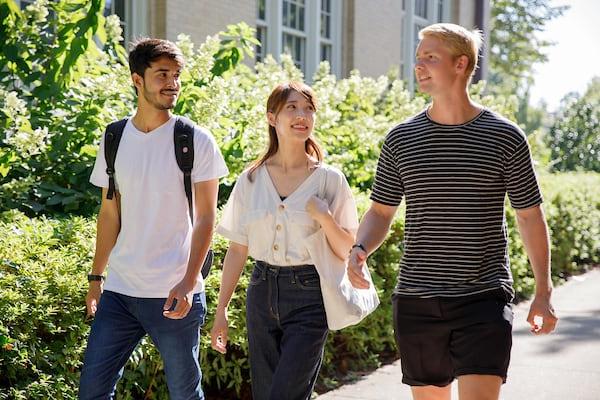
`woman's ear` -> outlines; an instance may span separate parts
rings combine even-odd
[[[276,116],[271,112],[267,112],[267,120],[270,126],[271,126],[275,127],[276,123]]]

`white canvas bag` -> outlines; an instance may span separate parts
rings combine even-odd
[[[358,323],[377,308],[380,302],[367,266],[363,268],[365,278],[369,283],[369,289],[358,289],[352,286],[348,278],[346,268],[346,261],[339,258],[331,249],[323,229],[319,228],[317,232],[307,238],[306,247],[320,277],[320,283],[327,319],[329,330],[339,330]],[[330,205],[331,201],[325,197],[328,169],[323,165],[323,172],[321,176],[318,196]]]

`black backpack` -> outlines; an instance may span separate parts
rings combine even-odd
[[[193,209],[192,194],[191,173],[194,161],[194,146],[193,142],[194,132],[194,125],[189,119],[178,116],[176,120],[173,137],[174,141],[175,154],[178,166],[184,175],[184,186],[188,204],[189,216],[193,226]],[[106,171],[109,177],[109,185],[107,193],[107,199],[112,199],[115,192],[114,173],[115,175],[115,162],[121,138],[128,119],[126,118],[119,121],[109,124],[106,129],[105,136],[105,144],[104,153],[107,167]],[[201,273],[204,279],[208,276],[213,260],[213,251],[209,249],[201,269]]]

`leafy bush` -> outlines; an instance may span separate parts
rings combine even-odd
[[[98,141],[107,122],[126,116],[134,109],[134,96],[119,40],[118,20],[101,16],[101,1],[38,2],[21,12],[11,0],[0,0],[0,210],[7,210],[0,219],[0,399],[75,398],[79,371],[89,327],[84,318],[85,276],[89,268],[95,234],[93,220],[72,215],[92,216],[99,202],[98,192],[87,183],[95,155]],[[231,172],[220,189],[220,205],[224,202],[237,175],[264,149],[267,128],[264,104],[273,86],[283,81],[304,79],[289,57],[283,57],[281,64],[269,57],[252,68],[238,63],[255,43],[251,29],[243,23],[195,48],[185,35],[177,41],[188,61],[182,79],[182,93],[175,110],[212,130]],[[312,81],[320,103],[316,133],[328,153],[326,161],[345,172],[356,193],[361,215],[366,209],[381,141],[392,126],[425,107],[424,97],[411,98],[400,80],[392,74],[377,79],[361,77],[357,70],[344,80],[330,74],[328,63],[322,63]],[[543,175],[546,209],[553,240],[553,277],[558,281],[600,260],[600,178],[596,174]],[[403,221],[400,216],[393,224],[387,241],[369,260],[382,302],[381,307],[359,326],[329,335],[319,387],[331,387],[346,372],[379,365],[382,354],[394,353],[390,297],[396,282],[397,264],[402,252]],[[224,357],[211,350],[207,333],[200,339],[205,391],[229,398],[247,396],[249,376],[245,324],[245,292],[248,282],[247,272],[241,279],[230,306],[229,352]],[[119,399],[166,398],[167,394],[159,353],[147,340],[133,354],[118,389]],[[531,294],[533,278],[515,228],[514,215],[510,210],[507,215],[510,232],[512,269],[519,298]],[[516,114],[516,98],[485,96],[483,82],[471,88],[473,99],[511,118]],[[210,331],[221,271],[216,267],[207,281],[209,316],[204,332]],[[214,242],[216,265],[221,265],[227,243],[217,236]],[[16,209],[30,215],[47,214],[31,220]],[[105,45],[102,51],[97,47],[94,37]],[[56,18],[47,19],[48,7]]]
[[[74,399],[89,326],[84,320],[84,298],[87,287],[85,277],[92,257],[95,228],[93,221],[79,217],[59,219],[37,218],[33,220],[15,211],[2,214],[0,218],[0,345],[0,399],[20,399],[41,398]],[[545,200],[545,208],[552,236],[552,276],[556,282],[583,270],[586,266],[600,263],[600,176],[596,174],[541,175]],[[358,326],[329,334],[319,388],[335,386],[346,373],[379,366],[384,355],[394,354],[395,348],[392,329],[391,294],[396,282],[398,260],[402,253],[403,221],[399,213],[385,243],[368,261],[382,302],[380,308]],[[229,348],[225,357],[210,349],[209,331],[212,323],[212,313],[216,307],[222,262],[227,244],[222,237],[216,237],[213,245],[216,255],[215,267],[207,282],[207,298],[209,314],[201,341],[201,359],[205,391],[227,398],[243,397],[248,394],[249,370],[245,326],[245,292],[251,267],[250,261],[231,302]],[[159,399],[167,396],[161,360],[156,350],[147,339],[133,354],[118,389],[120,399]],[[533,277],[515,226],[514,213],[509,209],[507,217],[509,227],[510,255],[517,297],[525,298],[533,292]],[[366,194],[357,194],[357,201],[362,214],[369,204]]]
[[[0,211],[17,208],[30,215],[76,213],[82,215],[92,215],[99,205],[97,193],[88,183],[99,139],[108,123],[130,114],[135,108],[135,100],[124,49],[118,44],[121,32],[117,16],[105,18],[102,14],[104,1],[99,0],[85,1],[51,2],[39,0],[21,12],[12,0],[0,0],[0,195]],[[256,41],[249,26],[241,23],[209,39],[196,50],[185,36],[181,35],[179,43],[186,56],[188,67],[183,77],[181,96],[175,111],[187,114],[200,103],[203,96],[201,87],[237,66],[246,54],[250,54]],[[103,43],[103,49],[99,48],[96,41]]]
[[[20,12],[10,0],[0,0],[0,46],[4,46],[0,56],[0,210],[19,209],[30,215],[38,214],[63,215],[67,213],[88,216],[93,214],[99,203],[97,192],[88,182],[96,153],[97,144],[108,122],[121,118],[135,110],[135,101],[128,69],[124,62],[124,51],[118,43],[121,33],[116,18],[101,16],[99,1],[39,2]],[[222,151],[231,172],[221,188],[220,205],[226,200],[236,176],[265,148],[267,125],[264,106],[269,93],[276,84],[292,79],[302,80],[303,76],[288,56],[278,63],[271,57],[251,68],[239,63],[256,42],[251,28],[242,23],[215,37],[210,38],[197,48],[185,35],[179,37],[178,43],[188,62],[183,74],[181,95],[174,112],[183,114],[212,131]],[[348,79],[338,79],[331,74],[327,63],[322,63],[313,78],[313,86],[320,101],[316,134],[328,152],[327,161],[347,172],[350,184],[364,191],[370,189],[381,142],[387,131],[402,120],[424,108],[425,102],[422,97],[411,98],[402,81],[392,74],[377,78],[361,77],[358,71],[353,71]],[[514,98],[483,96],[484,87],[482,83],[472,87],[474,99],[508,116],[514,115],[516,103]],[[102,51],[93,41],[82,42],[73,32],[85,32],[86,37],[95,36],[105,44]],[[56,18],[41,18],[50,8]],[[63,63],[59,67],[48,60],[58,60]],[[67,72],[56,75],[56,68]]]
[[[549,144],[553,161],[553,169],[557,171],[564,171],[583,170],[600,172],[600,77],[595,77],[582,97],[575,94],[566,97],[561,104],[561,108],[554,124],[551,128],[548,137]]]

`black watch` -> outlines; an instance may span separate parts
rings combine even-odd
[[[88,274],[87,277],[88,282],[95,281],[104,281],[106,276],[102,275]]]
[[[359,243],[355,244],[350,248],[352,249],[356,248],[360,248],[362,250],[366,253],[367,253],[367,251],[363,244]]]

